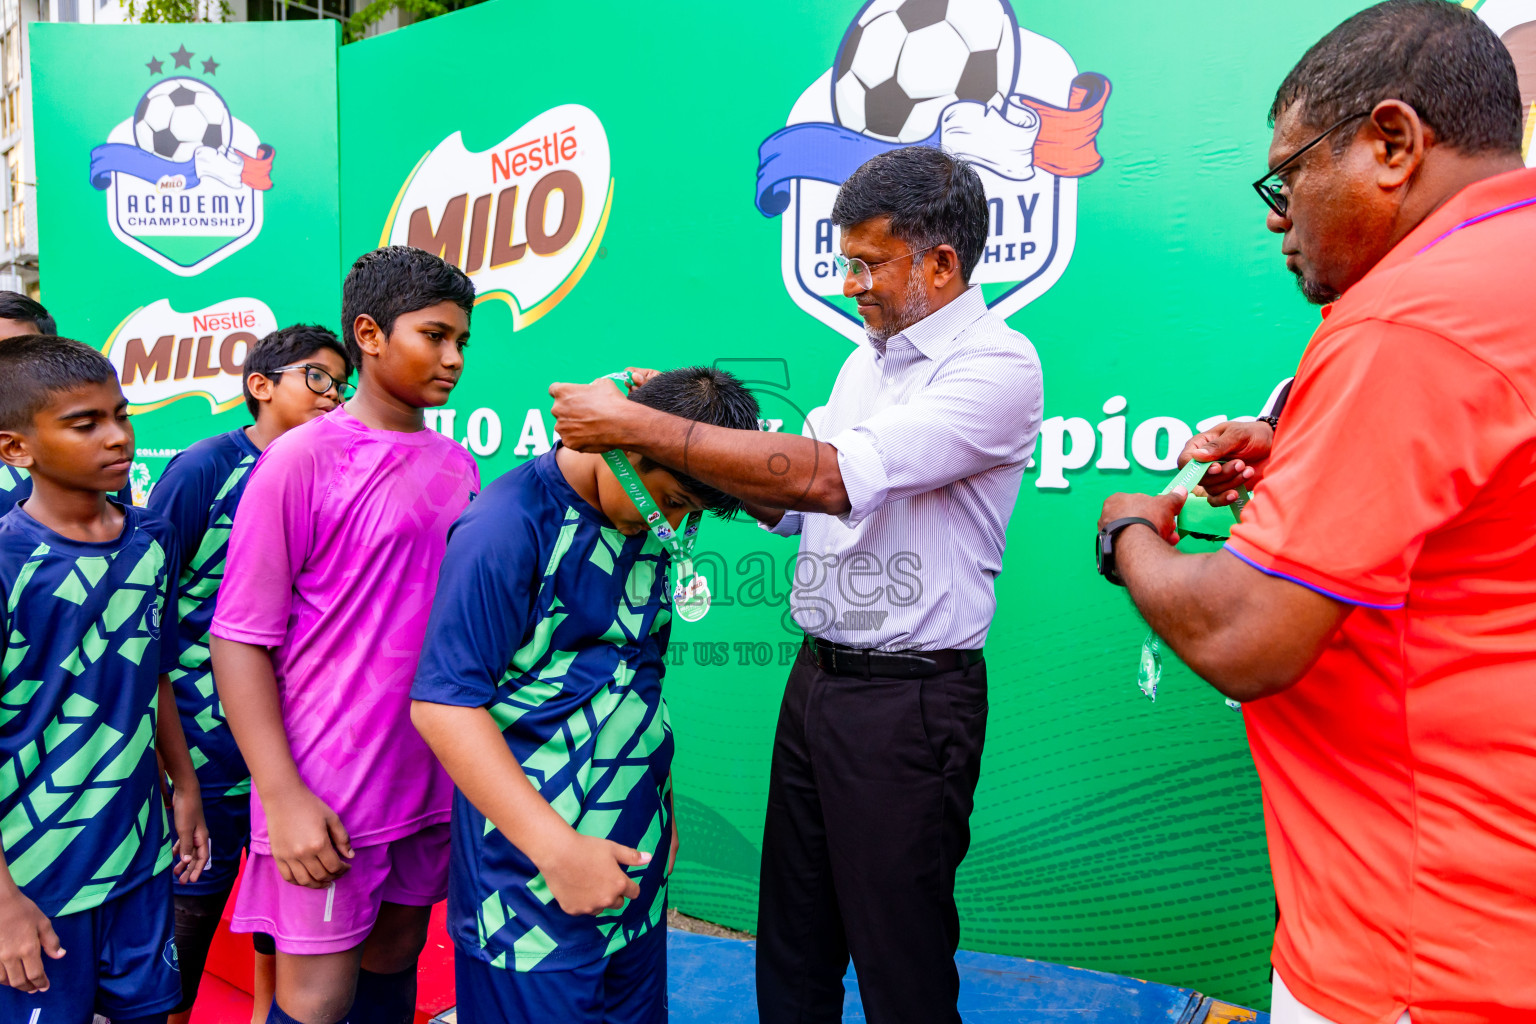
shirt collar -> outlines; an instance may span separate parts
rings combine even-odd
[[[245,428],[238,428],[230,432],[230,436],[238,449],[245,455],[259,457],[262,453],[250,439]]]
[[[1536,196],[1536,169],[1526,168],[1503,173],[1472,183],[1457,192],[1410,231],[1369,273],[1374,273],[1402,264],[1470,220]]]
[[[927,358],[935,359],[951,350],[961,331],[979,319],[988,311],[980,285],[971,285],[965,292],[890,339],[903,338]],[[888,343],[884,346],[875,346],[882,355]]]
[[[548,489],[552,491],[561,502],[574,509],[582,516],[605,528],[614,529],[613,524],[603,512],[588,502],[566,478],[558,463],[557,453],[564,443],[557,440],[553,448],[533,460],[533,471]]]

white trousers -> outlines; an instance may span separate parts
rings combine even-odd
[[[1271,1024],[1334,1024],[1336,1023],[1300,1003],[1285,985],[1278,973],[1272,970],[1272,1004],[1270,1014]],[[1410,1024],[1409,1012],[1403,1011],[1396,1024]]]

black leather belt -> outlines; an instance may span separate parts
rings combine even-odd
[[[866,679],[881,678],[916,679],[967,669],[983,661],[983,650],[954,650],[890,652],[856,648],[809,636],[805,639],[805,648],[810,658],[821,670],[830,674]]]

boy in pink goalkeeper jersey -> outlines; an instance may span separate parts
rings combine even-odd
[[[251,849],[231,928],[272,934],[277,950],[276,989],[268,1024],[333,1024],[348,1018],[369,1024],[409,1023],[414,1013],[416,962],[425,941],[430,906],[446,896],[452,784],[409,721],[409,697],[450,526],[479,489],[477,468],[465,450],[424,425],[423,408],[444,405],[461,373],[475,288],[460,270],[421,250],[397,246],[370,252],[355,263],[344,284],[343,335],[360,375],[356,395],[345,405],[286,434],[269,445],[252,472],[233,531],[212,633],[214,669],[230,728],[253,776]]]

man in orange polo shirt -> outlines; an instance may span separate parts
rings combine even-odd
[[[1175,552],[1174,516],[1184,496],[1113,495],[1104,505],[1100,548],[1111,579],[1123,580],[1141,614],[1188,665],[1226,695],[1240,700],[1260,778],[1280,917],[1274,952],[1274,1024],[1451,1024],[1536,1022],[1536,169],[1523,170],[1521,108],[1515,69],[1504,46],[1472,12],[1443,0],[1390,0],[1348,19],[1311,49],[1281,85],[1272,110],[1271,175],[1259,183],[1289,266],[1309,300],[1327,304],[1271,440],[1264,427],[1215,431],[1190,445],[1199,460],[1240,455],[1265,471],[1225,550],[1201,555]],[[1233,472],[1208,476],[1207,487],[1223,495]]]

